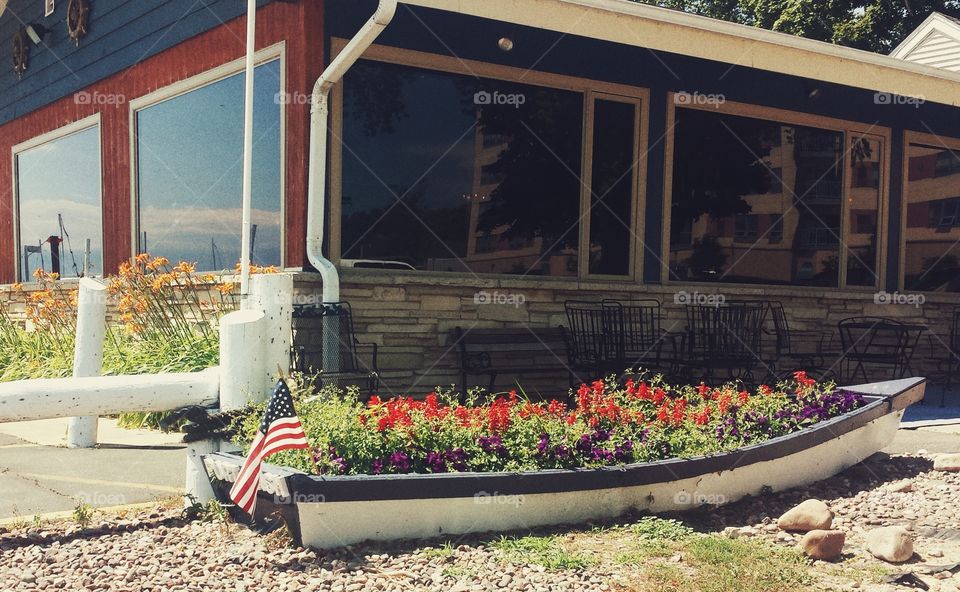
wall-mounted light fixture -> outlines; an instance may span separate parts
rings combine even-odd
[[[40,45],[49,31],[41,24],[31,23],[24,28],[26,33],[34,45]]]
[[[508,37],[504,37],[498,40],[498,45],[501,50],[505,52],[509,52],[513,50],[514,44],[513,40]]]

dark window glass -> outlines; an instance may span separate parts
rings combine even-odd
[[[947,150],[941,146],[910,144],[908,155],[909,179],[906,198],[907,208],[904,261],[906,290],[960,292],[960,163],[960,151]]]
[[[100,131],[97,125],[21,152],[16,155],[16,178],[17,182],[19,246],[18,251],[21,267],[21,280],[30,280],[34,271],[42,267],[47,272],[53,271],[54,258],[58,258],[61,277],[77,277],[83,274],[83,257],[87,239],[91,240],[90,275],[102,274],[102,232]]]
[[[844,137],[842,133],[699,110],[678,108],[676,118],[670,238],[670,278],[677,280],[800,285],[837,286],[841,220]]]
[[[590,259],[589,270],[591,274],[618,275],[630,275],[630,250],[632,242],[632,220],[636,165],[635,144],[635,133],[638,115],[636,104],[597,99],[594,109],[594,127],[592,173],[592,193],[590,219]]]
[[[541,87],[474,78],[362,60],[347,74],[344,86],[341,253],[343,258],[403,261],[423,270],[577,276],[580,209],[583,95]]]
[[[233,269],[240,258],[242,208],[242,164],[244,108],[244,74],[240,73],[137,111],[137,138],[139,218],[139,251],[195,263],[203,270]],[[255,68],[255,79],[253,205],[252,218],[255,229],[251,261],[259,265],[281,264],[281,116],[279,96],[280,60],[275,60]]]
[[[882,161],[885,157],[883,140],[866,137],[853,137],[850,157],[852,185],[848,193],[850,219],[849,232],[846,240],[847,254],[847,286],[877,287],[879,280],[877,272],[878,254],[878,230],[877,223],[881,192],[880,174]]]

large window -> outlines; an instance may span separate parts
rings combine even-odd
[[[848,189],[848,226],[845,240],[847,261],[846,283],[850,286],[879,287],[878,263],[879,225],[880,208],[883,189],[883,180],[882,176],[883,164],[886,160],[885,144],[882,138],[864,135],[851,134],[848,160],[851,168],[850,185]]]
[[[348,72],[343,92],[341,258],[403,262],[421,270],[564,276],[578,276],[581,213],[584,93],[458,75],[363,60]],[[611,238],[592,237],[599,251],[594,271],[619,273],[630,247],[623,234],[612,228]],[[629,217],[630,208],[614,174],[598,181],[597,191],[609,193],[610,211]],[[616,143],[617,152],[624,139],[611,130],[602,132]],[[609,115],[617,113],[612,104]]]
[[[136,107],[138,224],[137,251],[195,263],[203,270],[232,269],[240,257],[241,227],[244,77],[241,72],[176,95]],[[252,220],[254,229],[251,259],[257,265],[281,264],[282,192],[281,143],[282,139],[281,86],[281,61],[277,59],[258,66],[255,71],[254,153],[253,202]]]
[[[822,286],[839,286],[840,268],[845,170],[845,133],[698,109],[677,108],[674,146],[669,260],[670,280]],[[880,146],[871,146],[866,170],[859,178],[866,187],[857,205],[858,211],[875,213],[879,190],[870,168],[879,157]],[[875,268],[875,247],[864,237],[849,248],[856,251],[859,268],[849,267],[858,282],[866,282]]]
[[[102,274],[102,233],[100,131],[96,120],[71,126],[54,134],[15,148],[16,215],[18,244],[17,253],[21,280],[29,280],[34,271],[41,268],[48,272],[58,271],[62,277],[77,277],[84,274],[85,251],[89,240],[88,274]]]
[[[953,150],[932,138],[930,143],[909,143],[906,206],[906,222],[904,260],[904,282],[906,290],[942,291],[960,292],[960,145]]]

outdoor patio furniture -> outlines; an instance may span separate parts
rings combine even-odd
[[[539,373],[567,372],[573,381],[572,373],[567,365],[567,346],[563,328],[533,328],[526,326],[506,328],[463,328],[458,326],[452,331],[451,340],[458,353],[461,393],[462,401],[466,390],[476,385],[468,380],[473,376],[483,376],[487,378],[486,387],[492,391],[499,376],[510,375],[510,381],[505,384],[515,386],[518,376]]]
[[[724,379],[738,379],[750,384],[755,382],[754,370],[759,365],[763,365],[761,350],[761,336],[768,308],[766,303],[761,301],[737,301],[718,305],[686,305],[687,333],[685,348],[685,368],[690,377],[713,381],[717,370],[725,372]],[[698,376],[693,375],[699,371],[704,372]]]
[[[574,370],[586,374],[589,379],[596,379],[609,373],[624,371],[624,337],[622,331],[613,328],[620,326],[621,306],[616,303],[611,303],[580,301],[569,301],[564,303],[568,324],[566,332],[569,365]]]
[[[362,343],[357,339],[354,329],[352,309],[348,302],[294,305],[292,329],[291,366],[294,371],[318,374],[319,385],[334,383],[344,386],[358,380],[364,380],[369,395],[376,394],[379,385],[378,346],[373,343]],[[365,363],[358,354],[361,349],[371,350],[369,363]]]
[[[868,375],[867,367],[882,369],[889,372],[890,378],[902,378],[912,372],[911,360],[920,338],[926,327],[921,325],[913,325],[882,317],[853,317],[839,322],[838,329],[841,341],[842,353],[840,364],[842,382],[847,384],[858,380],[858,376],[866,383],[876,378]]]
[[[943,374],[945,381],[944,389],[941,394],[940,406],[945,407],[946,392],[951,389],[953,381],[960,371],[960,307],[954,309],[949,335],[946,342],[937,335],[929,335],[931,351],[943,353],[939,356],[935,356],[931,359],[936,362],[938,372]]]
[[[773,327],[771,331],[764,327],[764,333],[773,337],[773,357],[768,361],[777,377],[786,376],[797,370],[803,370],[820,379],[835,378],[833,371],[826,367],[827,360],[833,359],[840,354],[832,345],[833,339],[821,333],[813,331],[802,331],[791,329],[782,302],[772,301],[768,303],[770,317]]]
[[[669,375],[675,374],[678,369],[684,334],[665,331],[662,327],[662,311],[660,301],[652,299],[622,300],[604,299],[601,304],[608,307],[605,318],[609,326],[606,330],[621,334],[622,348],[622,368],[640,368]]]

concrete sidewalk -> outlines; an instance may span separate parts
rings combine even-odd
[[[80,502],[99,508],[149,502],[182,494],[185,468],[185,447],[179,441],[181,435],[142,430],[125,430],[117,427],[113,420],[101,419],[99,425],[99,446],[95,449],[72,450],[64,448],[67,420],[53,420],[0,424],[0,501],[0,521],[72,510]]]

